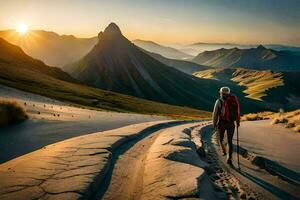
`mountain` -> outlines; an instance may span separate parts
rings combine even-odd
[[[224,84],[219,81],[196,78],[166,65],[162,63],[145,53],[138,47],[125,38],[116,24],[112,23],[103,31],[99,33],[99,41],[87,55],[77,63],[67,69],[70,74],[81,81],[91,86],[103,89],[147,99],[175,105],[186,106],[206,110],[211,110],[218,95],[218,90]],[[246,106],[243,112],[249,112],[255,110],[265,110],[260,106],[260,102],[250,100],[245,98],[243,93],[239,92],[238,95],[240,99]],[[242,87],[234,84],[232,89],[240,92]]]
[[[132,41],[134,44],[150,52],[156,53],[168,58],[175,59],[179,59],[179,60],[191,58],[192,56],[188,54],[182,52],[174,48],[161,45],[152,41],[138,40],[140,39]]]
[[[132,112],[148,114],[156,114],[174,117],[187,117],[191,118],[200,117],[209,117],[211,113],[190,108],[169,105],[137,98],[126,95],[116,93],[95,88],[80,84],[80,82],[58,68],[48,66],[42,62],[31,57],[25,54],[23,50],[19,47],[9,43],[0,37],[0,84],[49,97],[77,105],[101,109],[122,112]]]
[[[192,61],[196,63],[213,67],[223,67],[227,68],[232,67],[240,67],[260,70],[267,69],[279,71],[295,71],[300,70],[300,57],[289,51],[279,51],[268,49],[261,45],[260,44],[257,48],[243,49],[234,48],[230,49],[224,49],[224,48],[212,51],[206,51],[197,55]]]
[[[46,65],[41,61],[33,58],[25,54],[23,50],[19,47],[11,44],[4,40],[5,39],[0,38],[0,66],[1,72],[0,77],[7,79],[10,77],[21,76],[27,74],[24,72],[35,74],[38,76],[49,77],[70,82],[75,82],[73,83],[79,82],[73,78],[68,74],[60,69],[55,67],[50,67]]]
[[[143,98],[172,104],[188,106],[199,108],[205,108],[213,106],[207,101],[215,99],[213,93],[208,92],[215,86],[213,82],[209,88],[207,80],[199,80],[177,70],[163,64],[145,53],[123,36],[117,24],[111,23],[104,31],[99,33],[99,41],[87,55],[75,65],[66,70],[76,78],[92,86],[121,93],[127,94]]]
[[[39,30],[32,30],[28,31],[25,35],[21,35],[17,32],[13,30],[8,30],[4,31],[0,31],[0,37],[1,37],[11,43],[21,47],[26,53],[32,57],[36,58],[41,60],[47,64],[53,66],[58,66],[60,67],[73,62],[77,61],[90,51],[97,41],[97,37],[89,38],[78,38],[72,35],[59,35],[56,33],[47,31]]]
[[[206,70],[211,68],[206,66],[201,65],[188,61],[183,60],[171,59],[165,57],[159,54],[150,52],[140,48],[143,51],[155,59],[166,65],[174,68],[187,74],[193,75],[192,74],[198,71]]]
[[[247,98],[260,101],[265,104],[265,108],[272,109],[270,108],[277,109],[282,108],[290,110],[300,108],[300,96],[299,92],[300,88],[300,81],[299,83],[300,72],[276,72],[269,70],[252,70],[240,68],[216,68],[193,73],[197,77],[211,79],[221,81],[226,85],[233,84],[237,84],[243,87],[241,92],[245,93]]]

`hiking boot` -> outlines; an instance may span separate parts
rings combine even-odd
[[[228,159],[227,162],[228,165],[232,165],[232,160],[230,159]]]

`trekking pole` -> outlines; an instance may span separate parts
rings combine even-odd
[[[240,167],[239,154],[239,137],[238,126],[237,128],[237,156],[238,166],[238,170],[242,169]]]

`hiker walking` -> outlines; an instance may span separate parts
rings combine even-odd
[[[230,88],[226,87],[222,87],[219,91],[220,95],[220,98],[216,100],[213,112],[213,125],[218,134],[219,138],[219,140],[222,150],[223,156],[227,155],[227,164],[232,164],[233,143],[232,142],[233,137],[235,129],[235,121],[238,128],[240,125],[240,106],[237,97],[234,95],[230,94]],[[227,136],[227,147],[228,151],[227,152],[223,142],[225,133],[226,130]]]

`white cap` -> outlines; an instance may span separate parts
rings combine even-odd
[[[225,94],[230,94],[230,88],[228,87],[221,87],[219,91],[220,93]]]

